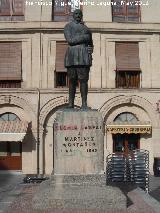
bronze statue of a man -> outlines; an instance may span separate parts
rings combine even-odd
[[[93,44],[91,31],[88,28],[82,21],[82,19],[83,15],[81,10],[80,9],[76,9],[73,14],[73,21],[67,24],[64,28],[64,35],[69,45],[68,49],[67,49],[64,62],[65,66],[67,69],[67,73],[69,80],[69,108],[74,108],[74,102],[76,90],[77,81],[79,80],[80,84],[80,89],[82,101],[82,105],[81,108],[84,109],[88,108],[87,105],[88,83],[90,67],[92,64],[92,60]]]

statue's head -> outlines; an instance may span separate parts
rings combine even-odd
[[[73,17],[76,22],[81,22],[83,15],[82,11],[80,9],[76,9],[73,13]]]

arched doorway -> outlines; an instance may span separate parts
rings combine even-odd
[[[133,133],[128,134],[126,133],[120,134],[116,133],[118,134],[112,134],[113,140],[113,152],[117,153],[121,153],[128,154],[130,150],[140,149],[140,135],[138,132],[137,134]],[[114,123],[117,124],[119,124],[119,127],[122,124],[134,124],[138,122],[138,120],[135,115],[129,112],[125,112],[120,114],[114,119]]]
[[[22,143],[18,141],[14,141],[14,138],[13,141],[0,141],[0,170],[21,170],[22,168]],[[4,128],[2,125],[1,129],[2,127],[4,132],[6,130],[4,129],[11,128],[9,127],[10,123],[8,122],[19,121],[20,121],[19,117],[16,114],[9,112],[5,113],[0,115],[0,122],[1,120],[4,124],[5,126],[5,121],[7,124]],[[15,128],[14,126],[13,124],[13,128]]]

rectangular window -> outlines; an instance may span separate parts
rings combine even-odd
[[[67,87],[68,85],[68,83],[67,72],[56,72],[56,87]]]
[[[140,22],[140,5],[139,5],[136,3],[140,1],[132,0],[112,0],[112,18],[113,22]]]
[[[56,87],[67,87],[68,85],[67,70],[64,66],[64,60],[66,51],[68,46],[67,42],[59,41],[57,41],[56,44],[56,62],[55,79]]]
[[[139,88],[140,86],[140,72],[128,71],[129,72],[125,71],[117,71],[116,74],[116,88]]]
[[[0,21],[24,21],[24,2],[26,1],[22,0],[0,0]]]
[[[80,9],[80,5],[79,0],[53,0],[52,7],[52,20],[55,21],[68,21],[72,20],[73,12],[76,9]]]
[[[140,67],[139,54],[139,49],[138,42],[116,42],[116,84],[116,88],[139,88],[140,86],[140,77],[141,71]]]
[[[7,81],[0,80],[0,88],[21,88],[21,80],[16,80],[18,81],[14,80],[13,81],[9,80],[8,81],[6,80]]]
[[[0,42],[0,87],[3,88],[19,88],[21,85],[22,76],[21,72],[22,62],[21,56],[22,48],[22,43],[20,42]]]

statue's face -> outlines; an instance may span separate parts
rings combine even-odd
[[[82,12],[79,10],[75,10],[73,14],[74,21],[75,19],[77,22],[81,22],[82,18]]]

